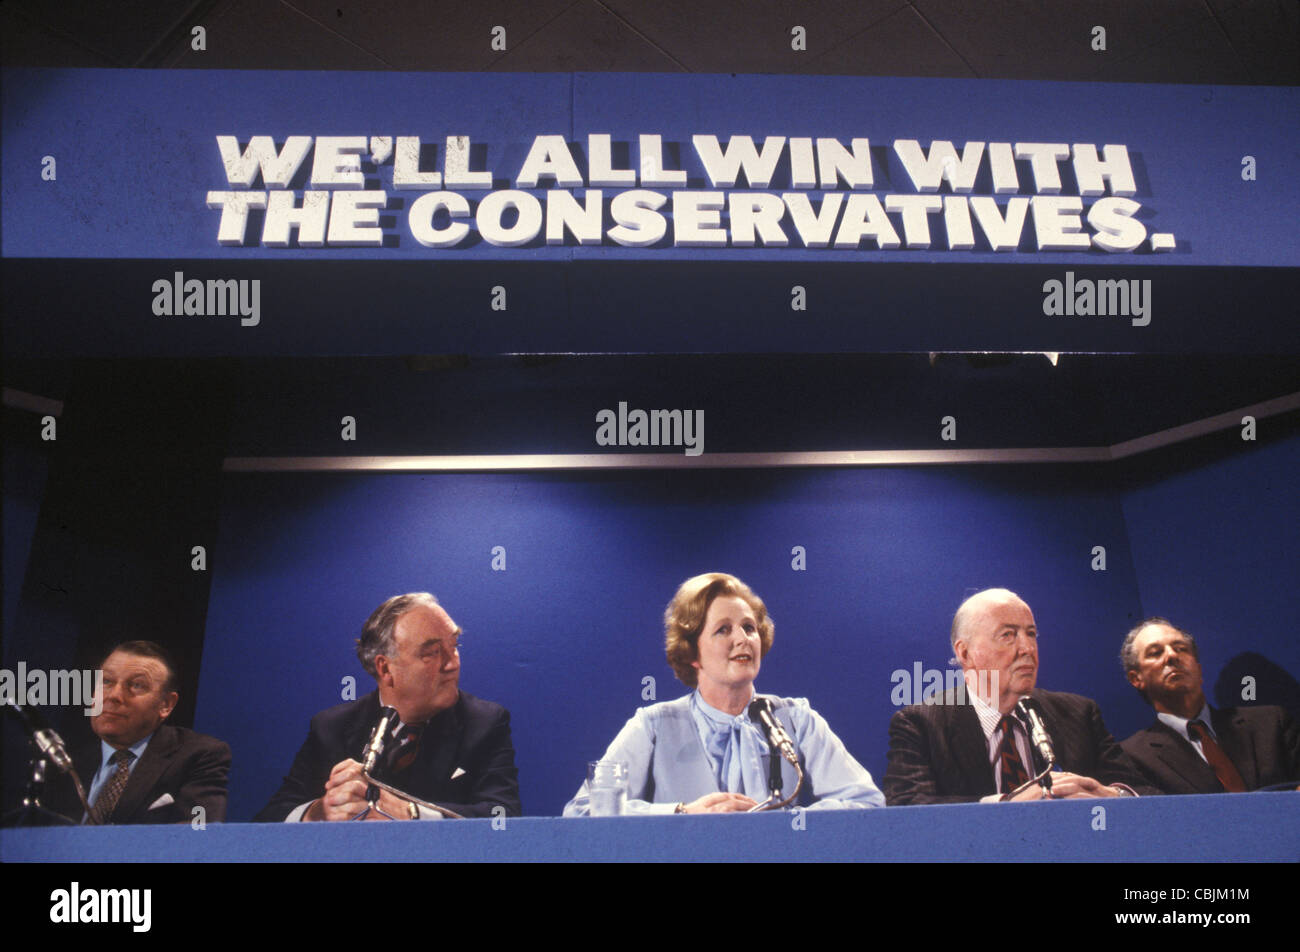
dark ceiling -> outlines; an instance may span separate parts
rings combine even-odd
[[[798,73],[1127,82],[1300,85],[1300,5],[1293,0],[829,0],[729,0],[700,3],[692,0],[479,0],[473,4],[408,0],[113,0],[6,0],[0,7],[5,66],[474,71],[608,71]],[[205,28],[205,50],[191,49],[193,27]],[[806,50],[792,50],[792,28],[806,31]],[[505,51],[492,48],[492,30],[505,28]],[[1096,26],[1105,28],[1105,51],[1092,49]]]

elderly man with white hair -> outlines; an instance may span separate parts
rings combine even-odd
[[[1006,589],[993,587],[966,598],[953,617],[950,639],[956,661],[962,666],[965,691],[944,694],[898,711],[891,720],[889,762],[882,784],[888,805],[1128,796],[1155,791],[1143,785],[1139,774],[1106,729],[1096,702],[1078,695],[1036,689],[1038,666],[1038,633],[1032,610],[1018,595]],[[1033,780],[1047,769],[1016,706],[1022,698],[1031,699],[1050,737],[1057,768],[1048,774],[1050,788]]]

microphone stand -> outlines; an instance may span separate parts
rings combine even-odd
[[[768,798],[745,812],[750,813],[783,809],[796,799],[804,782],[804,774],[801,766],[796,763],[794,765],[798,778],[795,789],[790,796],[778,802],[774,802],[781,796],[781,786],[779,782]],[[780,755],[778,751],[773,748],[772,757],[778,771],[780,767],[777,759]]]
[[[77,825],[76,821],[45,807],[41,802],[50,755],[37,740],[45,725],[35,712],[29,712],[12,701],[6,704],[21,720],[28,733],[32,753],[30,757],[28,780],[20,806],[3,817],[0,826],[38,826]],[[70,759],[62,750],[62,741],[51,731],[45,729],[44,733],[51,735],[56,744],[56,765],[70,775],[79,799],[85,810],[88,823],[97,824],[90,809],[84,788]]]
[[[460,819],[465,817],[448,809],[415,797],[377,779],[370,772],[378,763],[387,740],[387,734],[391,722],[396,720],[398,716],[396,709],[387,707],[382,709],[380,721],[376,725],[362,755],[362,776],[367,784],[366,798],[369,804],[351,820],[364,820],[372,811],[391,820],[398,820],[377,806],[383,790],[402,800],[430,810],[447,818]]]
[[[1044,769],[1041,773],[1025,782],[1014,790],[1001,796],[1000,800],[1007,801],[1028,789],[1037,783],[1041,785],[1044,791],[1044,798],[1053,800],[1054,796],[1051,791],[1051,781],[1050,774],[1056,763],[1054,758]]]
[[[44,790],[45,774],[48,763],[45,757],[37,753],[30,760],[30,772],[23,798],[19,807],[4,816],[0,826],[10,827],[76,825],[74,820],[47,808],[40,802]],[[74,777],[74,782],[84,805],[85,797],[80,782]]]
[[[376,779],[363,769],[362,775],[369,785],[367,792],[367,799],[374,803],[378,802],[380,790],[387,791],[403,800],[433,811],[447,818],[458,819],[463,819],[463,816],[449,809],[418,798]],[[387,816],[391,819],[396,819],[385,813],[377,807],[373,808],[382,815]],[[369,811],[369,807],[354,819],[358,819],[365,816]]]
[[[355,820],[364,820],[372,811],[392,821],[397,819],[380,808],[378,804],[381,794],[380,790],[363,770],[363,775],[368,783],[366,794],[368,805],[357,814],[350,819]]]
[[[769,731],[763,730],[770,748],[769,769],[769,797],[745,812],[750,813],[782,809],[794,801],[797,797],[804,782],[804,773],[797,757],[787,758],[776,742],[774,737]],[[796,770],[797,780],[795,789],[789,797],[779,801],[783,787],[781,765],[783,760],[788,760]],[[770,707],[766,713],[771,717]],[[751,714],[751,719],[756,715]]]
[[[1031,760],[1035,757],[1045,765],[1042,771],[1036,776],[1001,798],[1003,801],[1008,800],[1027,789],[1035,783],[1039,783],[1042,788],[1044,799],[1053,799],[1051,773],[1052,769],[1056,764],[1055,753],[1041,716],[1037,702],[1032,697],[1026,696],[1017,702],[1016,709],[1020,720],[1027,723],[1031,750]]]

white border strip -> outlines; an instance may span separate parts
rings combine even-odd
[[[982,463],[993,464],[1110,462],[1240,425],[1242,416],[1264,418],[1300,408],[1300,393],[1295,393],[1105,447],[832,451],[776,453],[707,453],[693,457],[678,453],[518,454],[466,456],[354,456],[228,457],[222,466],[225,472],[433,472],[643,469],[685,469],[944,465]]]

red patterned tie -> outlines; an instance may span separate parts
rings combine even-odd
[[[1224,789],[1229,792],[1245,792],[1247,788],[1238,770],[1214,739],[1201,721],[1193,720],[1188,723],[1188,728],[1200,741],[1202,751]]]
[[[390,769],[394,772],[400,772],[409,768],[417,756],[424,725],[404,725],[395,738],[389,759]]]
[[[1014,727],[1017,721],[1009,715],[1004,715],[997,726],[1003,732],[998,751],[998,757],[1001,768],[1001,793],[1008,794],[1026,782],[1029,778],[1016,745]]]
[[[129,779],[130,765],[135,756],[129,749],[122,749],[115,752],[110,759],[110,763],[116,763],[116,770],[99,792],[92,807],[92,813],[97,823],[104,824],[111,815]]]

